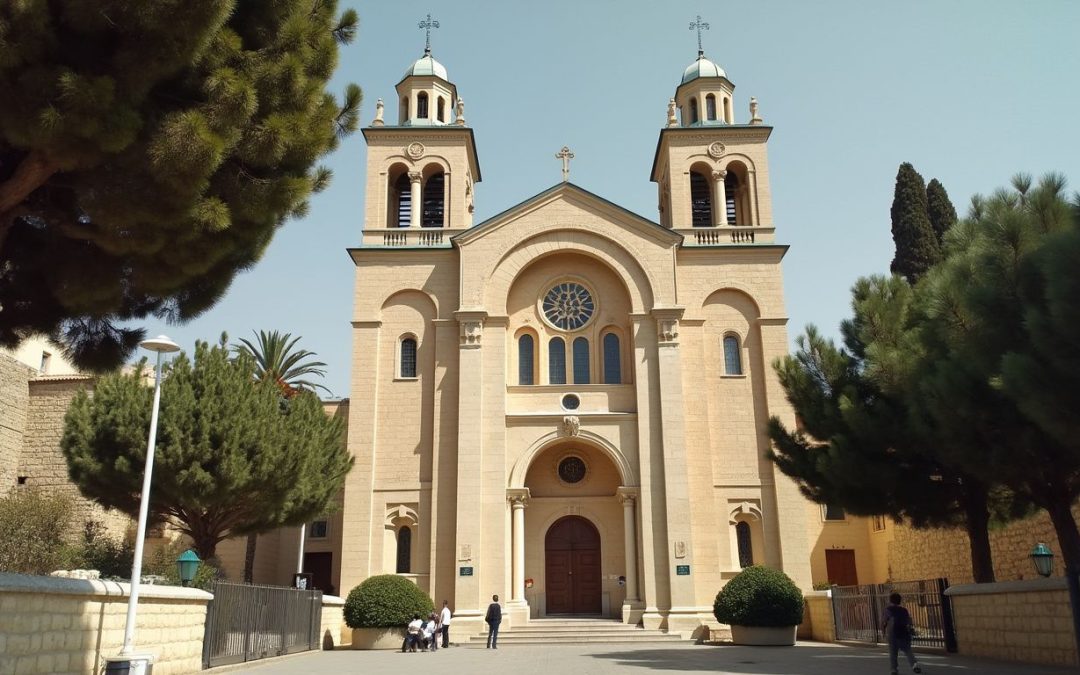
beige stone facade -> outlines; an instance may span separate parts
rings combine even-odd
[[[734,85],[706,58],[694,63],[676,92],[668,127],[661,130],[650,178],[658,184],[658,220],[641,217],[565,181],[482,223],[472,224],[475,185],[481,180],[478,150],[443,67],[425,54],[398,85],[398,125],[388,125],[382,113],[363,131],[368,144],[365,214],[360,246],[349,251],[357,269],[348,443],[357,465],[347,479],[332,583],[344,594],[369,575],[406,574],[438,601],[451,600],[456,631],[478,630],[492,593],[504,599],[511,623],[558,614],[602,615],[692,635],[711,619],[714,594],[746,563],[781,567],[805,589],[811,586],[806,501],[766,458],[768,417],[794,418],[770,363],[788,350],[780,263],[787,249],[774,241],[766,148],[771,129],[758,118],[739,123],[731,110]]]

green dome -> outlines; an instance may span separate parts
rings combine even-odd
[[[702,55],[685,69],[682,78],[682,84],[685,84],[695,79],[705,77],[726,77],[725,71],[719,66]]]
[[[446,68],[432,57],[429,53],[427,53],[415,62],[405,73],[402,79],[414,76],[434,76],[449,81]]]

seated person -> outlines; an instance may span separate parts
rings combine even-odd
[[[429,617],[423,628],[425,637],[426,648],[432,651],[436,651],[438,647],[439,626],[436,614],[432,612]]]
[[[434,640],[434,621],[430,618],[422,622],[421,633],[421,646],[422,650],[429,650]]]
[[[422,623],[419,614],[416,614],[411,622],[407,626],[405,641],[403,642],[402,651],[410,651],[415,652],[418,645],[422,638]]]

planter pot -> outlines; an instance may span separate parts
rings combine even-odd
[[[388,650],[393,649],[400,650],[406,633],[405,627],[392,627],[388,628],[358,628],[352,630],[352,649],[365,650]]]
[[[791,646],[795,644],[798,626],[782,627],[763,627],[730,625],[733,644],[739,645],[760,646]]]

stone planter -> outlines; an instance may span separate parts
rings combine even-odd
[[[793,646],[796,642],[797,626],[783,627],[763,627],[730,625],[732,642],[737,645],[760,646]]]
[[[393,649],[400,650],[406,633],[406,627],[391,627],[387,628],[357,628],[352,630],[352,649],[363,650],[389,650]]]

